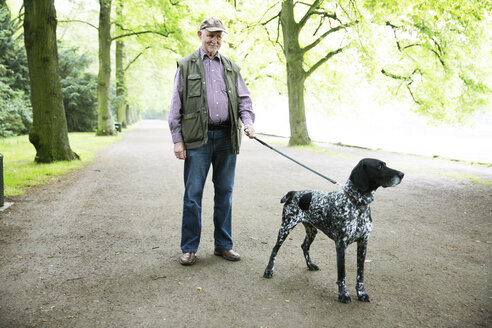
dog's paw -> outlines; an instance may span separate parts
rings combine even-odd
[[[309,264],[308,265],[308,269],[311,271],[317,271],[321,269],[316,265],[312,263],[311,263]]]
[[[356,288],[358,300],[364,302],[370,302],[370,298],[369,296],[366,292],[363,283],[357,283]]]
[[[271,278],[273,275],[273,270],[267,269],[266,269],[263,275],[264,278]]]
[[[370,302],[370,298],[368,294],[366,293],[362,293],[358,295],[358,300],[362,302]]]
[[[351,298],[348,292],[344,293],[340,293],[338,298],[340,302],[345,303],[349,303],[351,302]]]

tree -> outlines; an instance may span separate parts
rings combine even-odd
[[[22,28],[22,16],[17,17],[12,20],[10,11],[4,0],[0,0],[0,64],[4,70],[0,76],[0,79],[14,90],[20,91],[29,96],[29,79],[26,54],[22,43],[21,43],[23,35],[15,36],[16,32]]]
[[[5,0],[0,0],[0,137],[5,137],[18,135],[28,133],[32,124],[32,112],[29,97],[30,90],[29,85],[29,74],[26,54],[22,44],[22,38],[14,36],[17,31],[22,28],[22,21],[18,18],[11,20],[11,14]]]
[[[62,48],[59,53],[60,80],[61,84],[68,131],[71,132],[75,131],[82,132],[94,132],[97,127],[97,76],[88,72],[87,68],[92,61],[86,53],[78,54],[77,48],[72,48],[64,49]]]
[[[474,113],[487,110],[491,95],[491,87],[486,82],[492,72],[487,58],[490,54],[490,20],[486,19],[490,12],[490,5],[486,2],[462,0],[399,1],[389,0],[367,0],[364,7],[372,19],[364,25],[369,40],[365,49],[370,55],[369,65],[378,68],[378,73],[384,76],[383,84],[389,84],[396,93],[412,101],[414,110],[436,124],[463,122]],[[379,45],[374,44],[374,35],[371,31],[385,40],[392,47],[385,46],[383,52]]]
[[[24,0],[25,11],[24,26],[24,36],[28,62],[31,87],[31,101],[33,109],[33,125],[29,135],[29,139],[36,149],[35,161],[39,163],[46,163],[63,160],[72,160],[80,158],[71,150],[68,138],[67,126],[59,77],[58,56],[56,38],[56,27],[57,21],[54,0]]]
[[[124,56],[124,42],[119,38],[116,42],[115,60],[116,78],[116,87],[117,109],[117,119],[122,125],[122,127],[127,127],[126,100],[125,75],[123,66]],[[120,23],[123,19],[123,0],[117,0],[116,7],[116,11],[117,19]],[[122,34],[121,28],[121,24],[117,24],[117,28],[118,34]]]
[[[111,59],[111,54],[110,50],[112,41],[111,36],[111,0],[99,0],[100,7],[98,35],[99,45],[99,64],[98,87],[98,126],[96,134],[100,136],[105,135],[115,135],[116,133],[112,116],[110,102]]]
[[[149,34],[167,38],[172,34],[166,27],[170,24],[164,20],[162,23],[157,23],[154,16],[151,20],[153,24],[146,24],[135,27],[123,27],[123,0],[117,1],[117,35],[111,38],[111,0],[100,0],[99,31],[99,57],[98,102],[98,135],[115,134],[111,112],[110,97],[110,86],[111,66],[110,49],[112,40],[117,42],[117,49],[116,53],[117,59],[116,66],[118,110],[117,109],[118,120],[125,122],[126,118],[134,116],[125,113],[128,109],[126,102],[125,72],[140,56],[142,52],[135,56],[124,69],[123,67],[124,49],[123,41],[120,44],[121,39],[135,36],[140,36]],[[163,12],[162,15],[166,18],[171,17],[176,31],[179,27],[175,25],[177,15],[173,16],[170,12],[176,12],[183,7],[179,3],[173,3],[172,1],[152,0],[144,1],[144,6],[139,2],[136,7],[141,11],[155,15],[154,7],[160,8]],[[173,9],[168,12],[165,11],[169,8]],[[147,45],[145,49],[150,48]]]
[[[289,116],[291,135],[288,145],[305,145],[311,142],[308,132],[306,121],[304,96],[306,79],[332,57],[342,52],[347,45],[327,47],[322,56],[314,59],[308,59],[310,51],[317,47],[329,36],[334,36],[339,32],[357,23],[347,15],[347,11],[341,10],[346,14],[339,15],[336,10],[344,9],[337,4],[331,11],[325,8],[322,0],[316,0],[311,3],[301,2],[295,2],[291,0],[283,0],[279,13],[261,24],[265,25],[278,19],[277,42],[282,47],[286,62],[288,95],[289,103]],[[300,20],[296,20],[295,15],[301,9],[296,10],[295,5],[307,7]],[[280,38],[280,27],[282,31],[282,38]],[[301,43],[301,39],[307,41]]]

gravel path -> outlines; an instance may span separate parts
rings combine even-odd
[[[263,279],[262,275],[280,225],[281,205],[278,201],[287,191],[305,189],[334,190],[338,188],[253,141],[244,139],[237,169],[233,214],[233,234],[236,249],[242,256],[240,263],[229,262],[213,255],[212,182],[208,181],[204,199],[202,240],[196,265],[189,267],[178,265],[181,214],[183,162],[174,158],[166,121],[143,121],[124,134],[124,139],[101,152],[94,164],[30,191],[26,196],[7,199],[15,204],[0,214],[0,327],[488,327],[492,325],[491,249],[492,245],[492,168],[434,159],[326,145],[326,152],[311,152],[279,146],[281,150],[341,183],[345,182],[353,166],[363,157],[375,157],[386,161],[388,165],[407,173],[403,181],[398,187],[377,190],[372,208],[374,230],[369,242],[366,270],[366,289],[371,297],[372,303],[353,302],[347,305],[337,302],[335,247],[332,241],[320,233],[311,248],[312,259],[322,270],[315,272],[307,271],[300,246],[305,235],[302,227],[295,229],[280,250],[273,279]],[[346,256],[348,289],[355,295],[356,261],[355,248],[352,244]],[[278,139],[270,137],[261,138],[275,145]]]

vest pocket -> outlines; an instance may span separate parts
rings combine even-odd
[[[197,97],[201,96],[201,85],[202,81],[201,80],[201,76],[198,74],[190,74],[188,77],[188,97]]]
[[[181,125],[183,138],[185,143],[189,143],[201,140],[204,138],[204,132],[203,127],[200,110],[196,112],[187,114],[184,114],[182,120]]]

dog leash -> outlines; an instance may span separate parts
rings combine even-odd
[[[258,141],[258,142],[274,151],[283,156],[287,158],[295,163],[325,179],[336,185],[340,185],[340,184],[333,180],[320,173],[301,163],[287,155],[278,150],[261,140],[256,137],[253,138]]]

